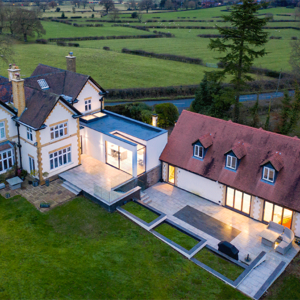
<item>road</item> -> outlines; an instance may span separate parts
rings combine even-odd
[[[195,98],[189,98],[191,99],[186,99],[166,100],[159,100],[147,101],[143,102],[150,106],[153,106],[157,104],[164,103],[172,103],[178,108],[179,112],[180,113],[181,113],[183,109],[189,108],[191,104],[194,99]],[[284,93],[282,92],[275,92],[271,93],[264,93],[260,94],[259,99],[260,100],[264,100],[276,98],[283,97]],[[240,96],[240,102],[255,101],[256,101],[258,95],[254,94],[249,94],[251,95],[244,95]],[[129,101],[127,102],[122,102],[106,103],[106,106],[112,106],[120,104],[124,104],[133,103]],[[294,91],[289,91],[290,96],[294,95]]]

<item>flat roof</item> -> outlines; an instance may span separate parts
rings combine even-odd
[[[80,118],[81,124],[96,131],[106,134],[110,134],[114,131],[118,131],[129,135],[136,138],[146,141],[150,140],[162,134],[167,132],[166,130],[156,127],[147,124],[115,113],[105,110],[102,111],[106,114],[100,117],[90,118],[92,119],[86,118]]]

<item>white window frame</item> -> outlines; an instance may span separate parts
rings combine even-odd
[[[0,123],[0,140],[2,140],[6,138],[6,134],[5,125],[6,125],[4,121],[3,121],[1,122]]]
[[[0,173],[4,173],[9,170],[9,169],[13,167],[14,163],[14,154],[13,149],[6,149],[8,150],[1,151],[0,154]],[[9,161],[10,159],[11,164],[10,166]],[[5,163],[7,167],[5,169]]]
[[[60,123],[51,127],[50,128],[50,138],[51,140],[55,140],[59,139],[68,135],[68,122],[62,122],[64,123]],[[66,132],[65,130],[66,128]]]
[[[61,149],[49,154],[49,156],[50,170],[54,170],[60,167],[68,164],[72,162],[72,150],[70,145],[69,147],[68,147]]]
[[[194,145],[194,155],[195,157],[203,159],[204,155],[204,148],[202,146],[198,145]],[[200,155],[200,151],[202,151],[202,155]]]
[[[227,155],[226,160],[226,167],[231,169],[236,170],[237,168],[237,158],[235,156],[231,155]],[[235,167],[233,167],[233,161],[235,161]]]
[[[85,100],[85,111],[88,112],[86,111],[91,111],[91,99],[87,99],[89,100]]]
[[[263,180],[273,183],[274,183],[275,179],[275,170],[272,168],[266,167],[266,165],[263,169]],[[273,173],[273,180],[270,179],[270,173]],[[265,170],[267,170],[267,175],[265,178]]]
[[[30,173],[33,171],[35,171],[35,161],[33,157],[29,156],[29,167]]]
[[[27,139],[31,141],[33,141],[33,136],[32,129],[28,127],[27,128]]]

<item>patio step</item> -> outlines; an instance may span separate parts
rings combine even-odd
[[[147,204],[150,204],[152,202],[151,198],[149,201],[143,203]]]
[[[141,200],[142,202],[146,202],[149,198],[149,196],[145,196],[143,197],[142,195]]]
[[[71,183],[67,181],[63,181],[65,182],[61,184],[62,186],[70,191],[76,195],[78,195],[82,190]]]

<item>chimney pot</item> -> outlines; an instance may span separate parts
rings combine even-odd
[[[69,54],[70,55],[66,56],[67,70],[72,72],[76,72],[76,56],[73,55],[73,52],[69,52]]]

